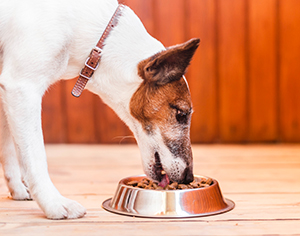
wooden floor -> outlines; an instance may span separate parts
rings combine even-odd
[[[103,210],[101,206],[102,202],[113,195],[118,182],[121,178],[142,173],[141,161],[138,148],[134,145],[119,145],[115,146],[101,145],[48,145],[46,148],[48,156],[49,169],[52,180],[62,194],[79,202],[87,208],[87,214],[83,219],[73,220],[52,221],[45,218],[42,212],[34,201],[15,201],[11,200],[4,182],[2,170],[0,174],[0,235],[134,235],[184,235],[188,236],[195,235],[300,235],[300,145],[194,145],[194,173],[212,177],[218,180],[224,196],[233,200],[236,204],[235,209],[227,213],[214,216],[196,218],[172,220],[137,218],[113,214]]]

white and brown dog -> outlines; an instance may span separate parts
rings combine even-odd
[[[118,5],[117,0],[0,0],[0,91],[2,103],[1,116],[1,161],[8,187],[13,199],[20,200],[35,199],[48,218],[52,219],[75,218],[82,217],[86,211],[80,204],[61,195],[51,181],[48,172],[41,123],[41,104],[43,94],[50,85],[61,79],[73,78],[77,76],[91,50],[96,44]],[[149,35],[138,18],[130,8],[124,7],[116,25],[107,38],[101,54],[101,61],[99,67],[87,84],[87,89],[99,95],[119,116],[130,128],[136,137],[141,153],[144,171],[151,178],[164,184],[170,180],[185,183],[193,181],[193,166],[189,131],[192,109],[190,92],[183,75],[199,43],[199,38],[166,49],[161,43]]]

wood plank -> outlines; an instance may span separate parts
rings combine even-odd
[[[189,38],[197,37],[201,40],[200,45],[195,54],[186,76],[189,83],[192,96],[193,106],[194,110],[191,127],[191,139],[193,143],[206,142],[213,142],[217,139],[218,131],[217,116],[218,112],[217,101],[217,79],[216,56],[216,2],[207,0],[202,1],[192,0],[187,1],[187,13],[186,20],[187,34]]]
[[[218,29],[218,56],[219,90],[219,108],[220,142],[241,142],[246,140],[247,136],[247,79],[246,56],[246,19],[247,15],[246,8],[246,1],[236,0],[232,0],[229,5],[227,0],[219,0],[218,3],[217,13],[218,19],[217,25]]]
[[[277,45],[277,22],[276,15],[277,17],[276,1],[270,0],[266,0],[262,1],[258,0],[249,1],[249,71],[249,136],[248,140],[257,142],[266,141],[274,141],[278,140],[278,135],[277,131],[278,127],[277,106],[278,102],[277,71],[277,53],[276,49]]]
[[[61,143],[67,141],[67,131],[65,122],[66,122],[65,102],[63,94],[64,90],[63,83],[64,82],[60,81],[50,87],[50,88],[45,94],[43,98],[42,107],[42,124],[44,136],[45,143]]]
[[[155,15],[154,21],[155,27],[154,37],[160,41],[166,46],[170,46],[176,44],[183,43],[187,39],[185,29],[185,18],[186,16],[184,11],[185,7],[185,0],[165,0],[163,1],[157,0],[154,1]]]
[[[300,52],[300,43],[299,39],[300,35],[300,16],[298,10],[300,6],[300,2],[296,0],[288,0],[284,1],[279,1],[279,9],[280,23],[279,27],[280,37],[280,47],[279,52],[281,57],[280,61],[280,128],[281,140],[287,142],[300,142],[300,101],[299,97],[300,91],[299,68]]]
[[[134,137],[132,133],[129,129],[124,123],[116,114],[112,109],[102,102],[98,96],[95,96],[94,101],[95,105],[94,109],[95,115],[95,130],[97,142],[102,143],[134,143],[135,141]]]
[[[67,143],[96,143],[95,123],[94,100],[95,95],[86,90],[82,94],[79,98],[76,98],[70,94],[76,82],[77,81],[73,79],[71,80],[64,81],[65,85],[65,89],[64,93],[66,102],[66,115],[67,137]]]
[[[83,222],[77,224],[65,222],[55,224],[47,223],[35,225],[23,225],[22,223],[8,224],[0,224],[1,229],[4,235],[53,235],[61,232],[68,235],[99,235],[100,231],[102,235],[145,235],[145,236],[158,235],[175,236],[179,235],[183,236],[198,235],[237,235],[241,236],[246,235],[299,235],[299,228],[296,226],[299,221],[292,220],[264,221],[252,221],[232,222],[228,221],[224,222],[207,222],[203,221],[197,222],[172,222],[161,220],[158,221],[129,223],[125,221],[116,223],[112,222],[100,222],[96,221],[92,224]]]
[[[144,25],[146,29],[151,35],[154,34],[155,29],[154,16],[155,12],[154,5],[154,1],[152,0],[144,0],[142,1],[138,0],[124,0],[118,2],[122,2],[130,7],[136,14],[140,19]]]

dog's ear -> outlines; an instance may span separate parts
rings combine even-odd
[[[153,82],[158,85],[163,85],[176,80],[179,80],[185,72],[195,52],[199,45],[200,40],[197,38],[188,41],[182,44],[171,47],[163,51],[158,53],[151,57],[142,61],[138,66],[139,74],[145,81]]]

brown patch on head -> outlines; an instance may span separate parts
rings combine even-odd
[[[171,180],[179,182],[185,182],[190,183],[193,179],[193,164],[190,137],[190,125],[192,109],[191,96],[185,80],[182,78],[164,85],[157,86],[150,83],[143,82],[132,98],[130,105],[131,113],[141,124],[146,133],[151,136],[156,134],[158,129],[163,141],[166,146],[172,154],[174,158],[180,158],[185,162],[187,167],[184,173],[180,173],[176,164],[169,167],[172,171],[168,173]],[[152,176],[152,178],[157,179],[157,178]]]
[[[183,125],[189,123],[188,117],[191,112],[191,97],[186,82],[182,77],[194,54],[199,45],[200,39],[192,39],[185,43],[170,48],[140,62],[138,66],[138,74],[144,81],[132,97],[130,104],[131,113],[135,118],[141,122],[145,130],[149,133],[151,133],[153,125],[164,126],[168,124],[182,123]]]
[[[191,97],[188,89],[184,79],[180,79],[171,83],[166,84],[162,86],[153,85],[152,83],[143,82],[139,88],[132,97],[130,105],[131,113],[136,119],[140,121],[144,129],[150,134],[154,125],[161,127],[164,127],[166,123],[175,125],[176,122],[184,124],[189,122],[186,117],[190,115],[191,111]]]

